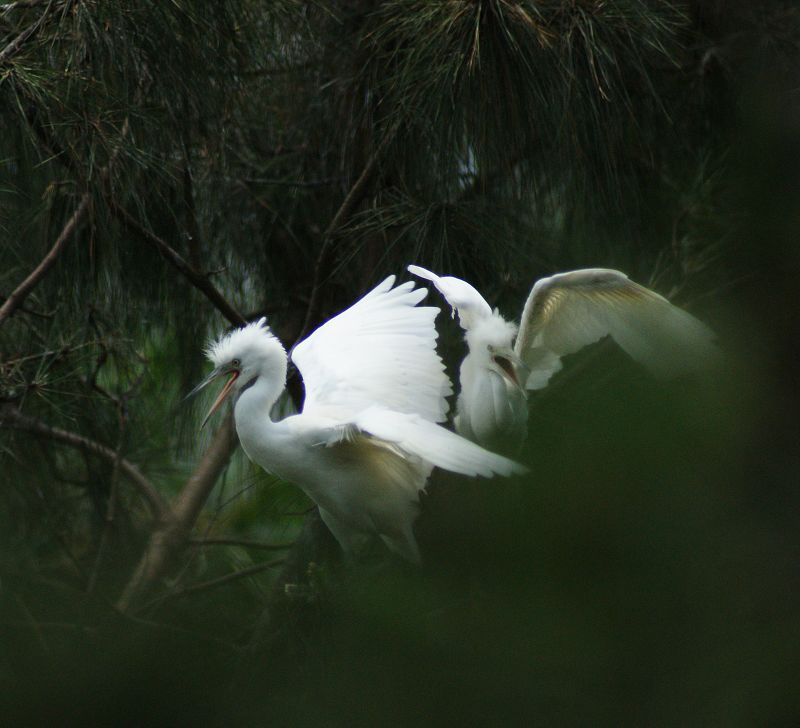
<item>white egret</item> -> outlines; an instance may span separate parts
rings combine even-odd
[[[519,330],[491,307],[473,286],[455,277],[441,277],[419,266],[411,265],[407,267],[411,273],[432,282],[450,305],[465,333],[468,352],[460,367],[460,384],[455,421],[456,431],[483,446],[503,451],[513,451],[525,439],[527,418],[526,390],[542,389],[562,366],[561,358],[609,335],[629,355],[659,377],[667,378],[703,368],[717,357],[714,335],[706,325],[653,291],[630,280],[623,272],[607,269],[585,269],[558,274],[536,281],[523,308]]]
[[[275,422],[267,415],[285,387],[288,356],[263,319],[232,332],[210,346],[206,354],[216,367],[197,390],[223,374],[231,376],[209,411],[206,420],[232,394],[236,429],[245,454],[262,468],[300,486],[318,506],[323,520],[345,550],[351,550],[360,534],[377,533],[391,550],[416,563],[420,556],[412,528],[419,506],[419,494],[434,466],[469,476],[525,472],[520,464],[486,450],[435,423],[446,420],[451,384],[435,348],[437,333],[433,322],[440,309],[416,306],[428,293],[410,282],[395,287],[392,275],[348,309],[328,321],[295,347],[291,355],[304,380],[305,402],[301,413]]]

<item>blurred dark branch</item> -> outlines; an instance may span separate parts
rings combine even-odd
[[[394,133],[387,133],[383,138],[368,160],[359,176],[348,193],[328,226],[322,235],[322,240],[315,266],[312,286],[308,305],[303,325],[296,341],[299,342],[309,331],[313,322],[319,317],[319,295],[324,279],[330,272],[335,234],[348,220],[369,192],[379,163],[394,136]]]
[[[168,517],[164,518],[152,534],[144,553],[138,565],[116,605],[119,611],[126,613],[165,575],[176,553],[184,544],[203,506],[223,469],[227,464],[236,444],[233,429],[232,415],[228,415],[213,437],[198,465],[168,510]]]
[[[191,165],[191,156],[189,146],[185,136],[181,134],[181,144],[183,152],[183,163],[182,167],[183,179],[183,195],[187,213],[188,241],[188,255],[189,263],[196,271],[201,268],[200,240],[201,240],[195,200],[194,187]],[[184,95],[183,104],[186,114],[187,103]]]
[[[159,253],[211,302],[230,323],[239,326],[248,322],[235,307],[227,301],[210,280],[210,275],[200,272],[196,266],[187,261],[163,239],[142,225],[134,217],[109,195],[108,202],[110,210],[119,221],[157,249]],[[28,120],[42,145],[49,154],[58,160],[74,173],[79,174],[80,170],[73,156],[65,150],[48,132],[40,122],[34,111],[28,112]],[[192,218],[190,222],[190,236],[194,237],[199,234],[196,222],[189,166],[184,170],[187,177],[184,190]],[[127,135],[128,125],[127,119],[123,127],[122,136]],[[190,250],[196,241],[190,240]],[[136,98],[140,98],[141,92]]]
[[[129,612],[166,573],[176,553],[184,546],[197,518],[236,445],[232,415],[229,415],[214,437],[195,471],[181,490],[171,507],[171,517],[163,520],[161,525],[153,533],[143,556],[117,603],[117,608],[122,612]],[[321,246],[315,269],[313,288],[301,330],[293,339],[295,343],[300,340],[311,326],[319,323],[319,290],[329,267],[334,235],[347,220],[367,194],[380,160],[392,137],[388,133],[372,155],[323,234]],[[241,314],[230,306],[207,278],[195,270],[163,240],[142,226],[116,202],[110,200],[111,211],[124,223],[157,248],[166,259],[200,289],[231,322],[238,325],[246,323]],[[293,546],[286,560],[292,566],[296,561],[306,564],[308,560],[300,557]],[[309,519],[308,530],[318,533],[323,528],[318,519]],[[292,578],[297,569],[289,568]],[[302,549],[303,556],[309,549]]]
[[[224,576],[184,587],[165,595],[164,599],[183,596],[187,594],[199,592],[229,583],[233,581],[254,575],[282,564],[285,561],[282,558],[260,563],[244,569],[238,570]]]
[[[18,309],[21,312],[40,318],[48,319],[53,317],[54,312],[47,313],[43,312],[36,311],[25,306],[19,306]],[[9,299],[7,296],[0,294],[0,302],[5,302]]]
[[[93,592],[97,581],[113,527],[116,514],[118,499],[119,476],[122,457],[121,453],[124,440],[124,418],[121,425],[114,459],[104,525],[94,562],[87,586],[87,593]]]
[[[162,257],[184,276],[190,283],[203,293],[206,297],[229,322],[237,326],[245,325],[247,321],[237,309],[231,304],[224,297],[205,274],[199,272],[164,240],[143,226],[129,213],[111,198],[109,204],[112,213],[126,226],[158,250]]]
[[[306,180],[290,180],[274,178],[243,178],[235,181],[250,185],[265,185],[295,187],[302,187],[313,188],[339,184],[344,180],[340,177],[327,178]]]
[[[0,359],[0,364],[5,365],[19,364],[20,363],[53,356],[53,357],[60,358],[79,350],[97,344],[97,341],[92,340],[75,346],[70,347],[66,346],[58,349],[47,350],[36,354],[32,354],[8,359]]]
[[[19,308],[30,293],[52,267],[88,211],[91,199],[91,190],[87,189],[82,196],[76,209],[70,217],[50,250],[34,270],[9,296],[0,309],[0,326]],[[107,181],[114,163],[120,150],[120,146],[116,146],[110,155],[107,163],[100,171],[99,176],[102,185]],[[122,126],[119,137],[121,141],[129,134],[130,124],[127,117]]]
[[[82,196],[76,209],[66,223],[50,250],[36,267],[11,293],[0,308],[0,326],[21,307],[26,298],[54,264],[88,210],[90,199],[90,194],[88,189]]]
[[[253,540],[228,538],[191,538],[188,542],[192,545],[200,547],[209,546],[237,546],[270,550],[281,550],[291,548],[294,544],[293,542],[279,543],[270,543]]]
[[[108,544],[111,538],[117,513],[120,466],[128,421],[128,402],[140,385],[144,377],[144,371],[140,374],[128,389],[117,396],[106,390],[98,384],[96,380],[101,368],[108,359],[108,350],[101,338],[101,353],[90,381],[93,388],[111,400],[116,406],[119,425],[119,431],[115,453],[104,525],[87,588],[88,594],[94,590]],[[93,319],[93,325],[97,330],[97,324]]]
[[[5,406],[0,411],[0,426],[19,430],[67,444],[84,452],[97,455],[113,463],[118,460],[118,454],[112,449],[86,437],[49,425],[34,418],[22,414],[15,407]],[[168,507],[155,487],[134,464],[124,458],[119,458],[119,469],[130,480],[147,502],[154,516],[159,519],[168,511]]]

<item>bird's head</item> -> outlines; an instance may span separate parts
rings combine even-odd
[[[230,377],[214,402],[202,423],[201,429],[232,392],[235,398],[246,388],[253,385],[260,376],[276,380],[283,387],[286,378],[287,356],[284,348],[266,324],[266,317],[228,333],[209,345],[206,350],[207,357],[214,365],[212,372],[188,396],[195,394],[216,379],[223,376]]]
[[[513,348],[513,341],[517,331],[516,325],[503,319],[496,309],[491,317],[485,318],[476,323],[466,334],[466,339],[470,354],[483,366],[496,372],[514,386],[524,388],[521,383],[522,379],[520,372],[524,366]]]

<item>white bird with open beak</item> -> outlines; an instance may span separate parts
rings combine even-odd
[[[525,469],[514,461],[489,451],[436,424],[447,420],[447,397],[453,390],[435,348],[437,336],[434,324],[439,308],[417,306],[428,291],[409,282],[395,287],[392,275],[356,303],[320,327],[292,350],[292,358],[303,378],[306,393],[302,413],[273,422],[268,414],[285,387],[288,356],[263,319],[232,332],[210,346],[207,353],[215,368],[196,391],[222,375],[230,377],[208,413],[206,420],[228,399],[233,399],[236,430],[246,455],[264,469],[300,486],[319,507],[321,517],[345,550],[351,550],[361,534],[378,534],[391,550],[416,563],[421,559],[412,527],[419,510],[419,496],[434,466],[467,476],[522,473]]]
[[[552,376],[562,368],[561,358],[609,335],[628,355],[658,376],[665,379],[706,368],[719,359],[713,333],[706,325],[653,291],[630,280],[624,273],[609,269],[583,269],[554,275],[535,282],[524,307],[518,334],[516,325],[507,321],[491,307],[473,286],[459,278],[437,275],[416,265],[409,265],[409,272],[433,283],[450,305],[465,333],[468,351],[460,367],[460,389],[454,423],[457,432],[487,448],[512,453],[518,450],[526,436],[528,414],[525,390],[537,390],[546,386]]]

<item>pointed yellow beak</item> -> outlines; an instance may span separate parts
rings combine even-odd
[[[230,393],[236,380],[240,375],[239,370],[232,370],[230,378],[222,389],[206,415],[199,429],[203,429],[210,418],[221,406]],[[213,372],[211,376],[198,387],[195,391],[201,388],[207,384],[223,372]]]

